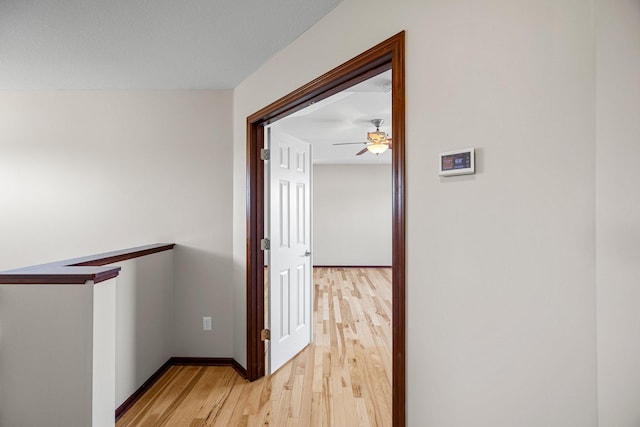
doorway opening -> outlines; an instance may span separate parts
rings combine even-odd
[[[392,381],[393,396],[392,407],[393,426],[405,426],[405,198],[405,121],[404,32],[401,32],[259,111],[247,118],[247,377],[252,381],[265,375],[264,343],[261,339],[261,333],[264,328],[264,253],[261,249],[261,240],[264,236],[264,166],[259,152],[264,145],[264,126],[383,72],[391,69],[392,77],[392,119],[393,123],[392,182],[393,193],[392,212]]]

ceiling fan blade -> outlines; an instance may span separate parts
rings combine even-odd
[[[366,142],[345,142],[343,143],[334,143],[331,145],[347,145],[364,144],[369,144]]]
[[[356,156],[362,155],[363,154],[368,151],[368,148],[365,148],[363,149],[356,154]]]

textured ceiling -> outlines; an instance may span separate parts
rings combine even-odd
[[[0,90],[27,89],[222,89],[233,88],[277,52],[289,44],[336,6],[341,0],[0,0]],[[371,119],[385,119],[381,130],[390,133],[391,97],[388,86],[392,76],[387,72],[337,94],[282,120],[286,132],[313,144],[316,163],[366,164],[390,163],[390,151],[377,156],[368,152],[360,156],[354,155],[365,146],[366,132],[374,130]],[[335,146],[335,142],[359,142],[363,144]]]
[[[339,0],[24,0],[0,0],[0,89],[214,89],[233,88],[274,54],[290,43],[335,7]]]

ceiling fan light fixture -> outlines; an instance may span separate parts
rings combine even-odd
[[[368,140],[374,144],[381,144],[385,142],[386,142],[387,136],[385,132],[380,131],[376,131],[374,132],[368,132],[367,135]]]
[[[378,155],[383,153],[389,148],[388,144],[382,143],[376,143],[374,144],[368,145],[367,148],[371,153]]]

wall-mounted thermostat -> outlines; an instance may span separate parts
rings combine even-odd
[[[444,176],[475,174],[474,148],[468,148],[464,149],[441,153],[440,156],[439,175]]]

